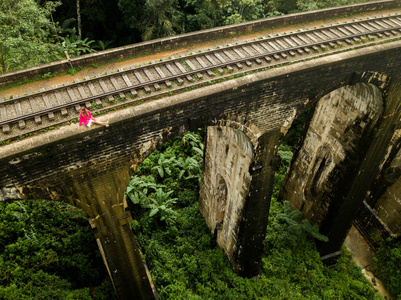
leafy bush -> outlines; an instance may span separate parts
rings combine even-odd
[[[155,218],[162,223],[174,223],[178,214],[173,209],[173,207],[187,204],[193,200],[188,201],[188,196],[193,197],[193,193],[187,191],[196,191],[200,181],[203,150],[203,142],[200,133],[186,132],[183,136],[165,144],[157,150],[152,153],[140,166],[137,171],[137,175],[133,176],[129,183],[125,194],[127,198],[131,200],[130,206],[134,217],[139,213],[148,210],[150,218]],[[152,219],[147,218],[145,227],[150,228]],[[134,224],[132,228],[141,228],[145,224]],[[181,192],[186,190],[186,195]]]
[[[0,299],[91,299],[88,286],[98,286],[102,280],[108,276],[99,253],[96,242],[87,220],[85,213],[77,208],[58,202],[36,200],[34,201],[18,201],[11,203],[0,202]]]
[[[380,278],[384,281],[389,291],[396,295],[401,299],[401,268],[400,270],[401,262],[401,242],[393,244],[389,243],[383,243],[381,247],[377,250],[376,256],[374,260],[374,271],[377,275]]]

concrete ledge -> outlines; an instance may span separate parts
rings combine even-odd
[[[371,2],[346,6],[343,6],[293,14],[252,21],[233,25],[225,26],[154,40],[130,45],[107,50],[72,58],[71,61],[75,68],[80,68],[87,67],[93,64],[102,64],[121,59],[126,59],[190,45],[229,37],[233,35],[239,35],[252,32],[256,32],[268,29],[272,27],[280,27],[338,17],[348,15],[397,8],[401,7],[401,1],[397,0],[385,0],[383,1]],[[0,75],[0,87],[18,83],[27,80],[39,78],[47,73],[63,73],[67,71],[69,67],[67,59],[33,67],[5,73]]]

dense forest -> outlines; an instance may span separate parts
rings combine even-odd
[[[31,200],[33,201],[18,201],[10,203],[0,202],[0,299],[10,300],[21,299],[92,299],[91,295],[96,295],[96,299],[113,299],[114,291],[105,268],[93,234],[90,227],[85,213],[75,207],[61,203],[49,201]]]
[[[0,0],[0,73],[24,68],[65,58],[65,51],[72,57],[112,47],[120,46],[172,35],[263,18],[271,16],[361,2],[366,2],[366,0],[112,0],[63,0],[57,1],[35,0]]]
[[[126,195],[134,220],[131,225],[149,268],[160,299],[372,299],[381,299],[353,262],[351,253],[345,248],[337,265],[330,268],[322,264],[313,239],[327,240],[318,231],[317,226],[311,226],[298,211],[291,211],[288,203],[277,201],[278,192],[292,156],[293,145],[284,142],[280,147],[281,167],[275,178],[275,182],[260,275],[250,279],[240,277],[233,272],[226,256],[216,245],[215,239],[208,229],[198,207],[198,199],[203,150],[202,134],[189,132],[163,145],[144,161],[128,184]],[[93,235],[84,213],[78,209],[62,203],[47,201],[32,200],[0,203],[0,299],[115,299],[114,292],[101,258]],[[389,289],[401,299],[401,245],[384,242],[375,259],[376,272],[387,284]],[[288,142],[297,138],[291,131],[287,136]]]

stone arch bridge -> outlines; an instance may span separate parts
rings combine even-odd
[[[73,124],[0,147],[0,201],[41,198],[67,202],[84,210],[88,215],[109,273],[120,299],[153,299],[154,295],[130,228],[131,217],[126,208],[124,193],[133,170],[159,145],[186,131],[202,127],[207,129],[205,153],[200,196],[200,208],[212,233],[216,234],[218,244],[227,254],[235,270],[245,276],[255,275],[258,271],[262,251],[274,175],[279,162],[277,153],[280,142],[294,120],[308,108],[314,111],[302,144],[294,158],[281,195],[304,213],[307,218],[321,226],[321,232],[329,237],[329,242],[318,246],[323,260],[329,260],[336,257],[360,206],[364,203],[381,204],[384,222],[396,233],[400,233],[400,224],[393,220],[400,212],[400,200],[381,197],[398,183],[400,165],[397,156],[400,146],[401,128],[401,42],[396,41],[256,73],[126,109],[110,114],[111,127],[80,128]]]

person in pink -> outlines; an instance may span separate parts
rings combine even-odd
[[[81,108],[79,115],[79,126],[81,126],[83,124],[89,127],[93,124],[92,123],[98,124],[101,125],[108,127],[109,126],[108,121],[106,122],[102,122],[98,121],[93,117],[91,112],[88,110],[84,108]]]

